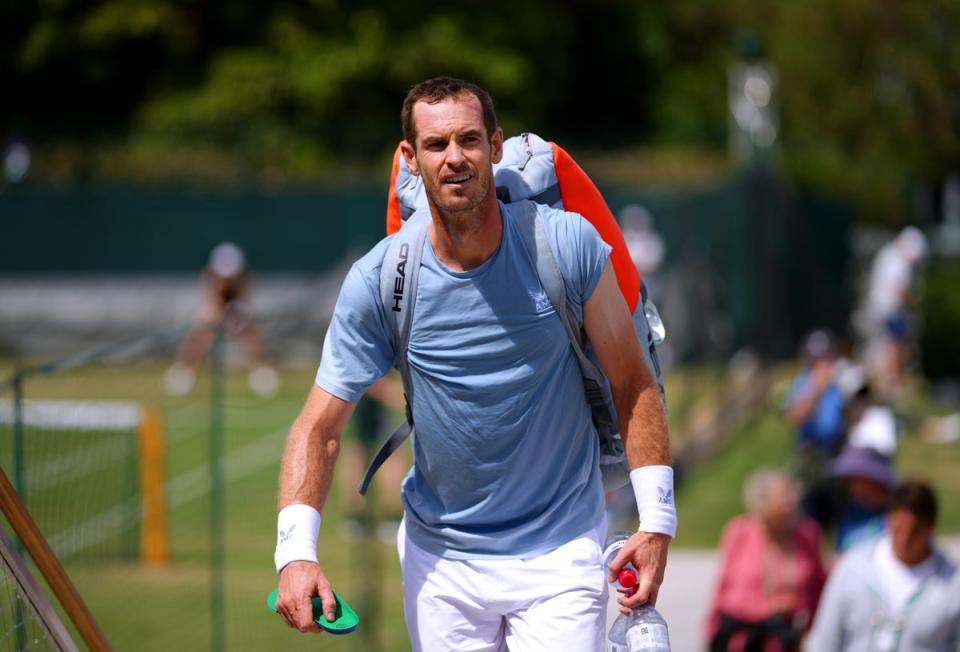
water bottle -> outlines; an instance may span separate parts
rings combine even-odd
[[[607,638],[607,652],[670,652],[670,647],[667,623],[655,608],[647,603],[633,609],[629,615],[620,614],[612,625]],[[613,589],[629,597],[637,590],[638,576],[632,564],[628,563],[621,570],[612,584]],[[611,563],[632,533],[623,531],[608,536],[604,552],[604,567],[608,570]]]
[[[667,624],[663,618],[656,609],[647,603],[633,609],[629,615],[621,614],[615,621],[608,635],[608,652],[670,652],[670,647]]]
[[[644,314],[647,320],[654,344],[659,347],[666,340],[666,330],[658,310],[654,303],[648,299],[644,304]]]

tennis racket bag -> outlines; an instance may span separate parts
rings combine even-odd
[[[605,242],[612,247],[610,258],[620,289],[629,308],[646,361],[658,383],[663,398],[662,376],[655,347],[666,336],[656,308],[649,300],[616,220],[594,183],[564,149],[529,132],[505,140],[502,160],[493,166],[498,199],[511,205],[511,213],[517,220],[543,286],[565,328],[582,373],[585,394],[600,440],[600,463],[605,490],[614,490],[629,482],[629,471],[610,387],[574,314],[567,307],[565,286],[554,253],[546,240],[535,203],[579,214],[591,222]],[[398,147],[395,153],[388,196],[387,234],[397,233],[387,250],[381,268],[380,291],[396,354],[395,365],[401,377],[407,402],[405,421],[384,441],[366,472],[358,490],[365,495],[373,476],[386,459],[415,431],[411,408],[413,398],[407,356],[421,257],[431,217],[421,179],[409,171]],[[398,265],[404,271],[398,279]]]

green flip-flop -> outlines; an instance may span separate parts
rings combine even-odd
[[[335,618],[332,622],[327,620],[323,613],[322,602],[320,596],[314,596],[312,600],[313,608],[313,618],[315,623],[327,632],[339,635],[348,634],[356,630],[359,624],[359,618],[355,611],[335,592],[333,592],[336,602]],[[278,590],[274,589],[267,598],[267,606],[275,612]]]

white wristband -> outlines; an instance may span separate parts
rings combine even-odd
[[[275,565],[278,574],[288,564],[294,561],[306,561],[317,562],[316,547],[321,518],[320,513],[311,506],[303,504],[293,504],[285,507],[278,513],[278,536],[275,554]]]
[[[672,537],[676,537],[677,519],[673,491],[673,468],[662,465],[652,465],[635,468],[629,473],[637,504],[640,518],[639,531],[667,534]]]

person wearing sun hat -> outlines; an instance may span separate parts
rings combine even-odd
[[[846,505],[842,512],[837,534],[837,551],[843,553],[858,543],[873,538],[883,532],[885,514],[890,491],[896,484],[896,476],[890,459],[875,449],[868,447],[847,446],[830,465],[831,476],[842,481],[845,491]]]
[[[956,652],[960,647],[960,574],[955,563],[938,546],[934,536],[937,522],[938,502],[932,486],[921,480],[903,482],[891,492],[886,533],[847,553],[832,572],[820,601],[806,649],[812,652]]]

